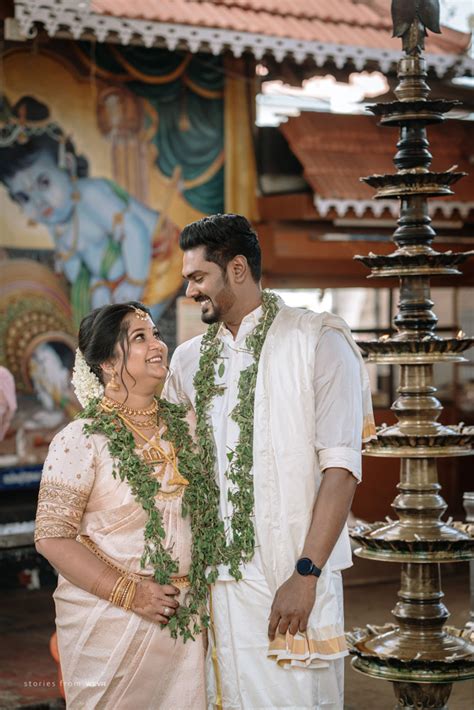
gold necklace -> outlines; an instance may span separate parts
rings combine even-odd
[[[131,416],[127,417],[130,422],[140,429],[146,429],[155,428],[157,425],[157,418],[156,413],[154,416],[138,421],[132,418]]]
[[[178,469],[176,452],[171,442],[169,442],[170,450],[168,454],[153,438],[149,438],[133,425],[133,423],[122,414],[118,413],[119,418],[138,436],[145,442],[149,444],[149,448],[145,449],[141,446],[143,457],[146,463],[153,464],[167,463],[171,465],[173,473],[172,477],[168,481],[168,486],[185,486],[189,485],[189,481],[181,475]],[[159,431],[158,425],[156,428],[156,436]]]
[[[134,409],[129,407],[114,400],[107,396],[104,396],[101,403],[102,407],[107,411],[111,411],[116,410],[128,416],[142,416],[146,417],[157,414],[158,410],[158,401],[154,399],[152,404],[148,407],[141,409]]]

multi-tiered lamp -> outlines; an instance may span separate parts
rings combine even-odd
[[[430,90],[426,82],[426,65],[422,55],[426,28],[439,33],[439,4],[437,0],[392,0],[394,35],[402,37],[404,54],[398,65],[399,84],[395,90],[396,101],[369,107],[383,125],[400,127],[400,138],[394,160],[397,173],[362,178],[376,190],[376,199],[400,199],[400,216],[393,237],[397,249],[388,256],[370,255],[357,258],[370,268],[372,278],[398,277],[400,284],[399,310],[394,320],[396,334],[375,341],[358,343],[369,362],[400,365],[399,396],[392,408],[399,422],[393,426],[383,426],[378,433],[378,440],[367,446],[365,453],[372,456],[401,458],[399,492],[392,504],[399,520],[364,525],[352,530],[352,537],[359,545],[356,555],[375,560],[401,563],[401,587],[393,614],[397,623],[355,630],[349,634],[355,669],[373,677],[393,681],[398,708],[445,710],[454,681],[474,678],[474,648],[471,630],[446,627],[448,612],[442,600],[440,564],[474,559],[474,540],[465,526],[440,519],[447,507],[440,493],[437,470],[438,457],[473,455],[474,431],[461,425],[444,426],[437,421],[442,409],[433,382],[434,363],[464,361],[463,354],[474,342],[460,331],[456,337],[442,338],[435,333],[437,320],[430,295],[430,277],[459,274],[458,267],[471,253],[436,252],[431,245],[435,236],[428,213],[428,199],[452,194],[452,187],[464,174],[451,169],[444,172],[432,172],[426,126],[444,121],[445,114],[458,102],[428,99]]]

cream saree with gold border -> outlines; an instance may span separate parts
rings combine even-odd
[[[201,710],[205,707],[204,655],[202,636],[186,643],[171,639],[169,632],[131,612],[127,612],[75,586],[60,575],[54,596],[60,660],[68,710],[159,708],[163,709],[194,708]],[[112,477],[113,464],[105,437],[97,434],[86,437],[83,431],[84,419],[71,423],[53,439],[44,467],[40,490],[35,535],[36,539],[54,537],[79,538],[116,566],[129,573],[151,576],[151,568],[140,569],[146,514],[133,498],[128,484]],[[191,536],[189,521],[181,515],[183,486],[169,484],[172,474],[169,466],[160,466],[154,472],[162,481],[156,504],[162,515],[166,537],[163,544],[179,562],[178,577],[187,575],[190,564]],[[186,598],[186,586],[181,589],[181,599]]]

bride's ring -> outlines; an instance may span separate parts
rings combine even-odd
[[[168,607],[164,607],[163,612],[164,615],[166,616],[170,616],[172,610]]]

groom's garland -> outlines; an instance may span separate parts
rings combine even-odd
[[[224,526],[219,517],[219,489],[214,480],[216,467],[214,438],[210,418],[210,410],[214,397],[223,394],[223,388],[215,382],[216,371],[220,371],[222,366],[217,367],[223,343],[217,337],[219,327],[217,323],[210,326],[202,339],[199,367],[194,377],[197,442],[200,453],[204,477],[200,485],[189,491],[193,496],[190,512],[205,501],[207,508],[207,520],[213,544],[207,548],[209,564],[214,567],[207,581],[213,582],[217,575],[217,565],[221,563],[227,565],[234,579],[241,579],[240,565],[254,557],[255,535],[252,520],[254,502],[252,469],[253,463],[253,428],[255,391],[260,355],[269,329],[279,310],[277,296],[265,290],[262,295],[263,314],[256,327],[246,338],[245,346],[253,356],[253,363],[241,372],[238,384],[238,401],[230,417],[239,425],[239,438],[234,450],[228,453],[229,465],[226,475],[233,486],[228,495],[233,508],[231,527],[231,540],[227,544]]]
[[[254,553],[254,530],[252,519],[254,504],[252,469],[253,463],[253,425],[255,390],[260,355],[269,329],[278,311],[278,301],[274,294],[265,290],[262,295],[263,314],[257,326],[246,338],[245,346],[253,356],[253,363],[241,372],[238,385],[238,402],[231,415],[240,428],[239,439],[234,450],[228,454],[229,462],[227,477],[235,487],[228,495],[233,507],[231,542],[227,543],[224,524],[219,515],[219,489],[215,479],[215,448],[210,416],[210,410],[213,398],[223,393],[223,388],[214,382],[222,345],[218,337],[218,324],[211,325],[202,339],[199,366],[194,379],[196,395],[197,445],[192,440],[186,420],[187,407],[160,400],[158,415],[165,425],[164,438],[172,443],[178,455],[179,472],[190,481],[183,495],[183,515],[190,514],[192,534],[192,560],[189,574],[190,586],[186,604],[182,604],[167,626],[172,637],[182,636],[185,641],[208,626],[207,601],[208,585],[217,579],[217,564],[226,564],[235,579],[240,579],[240,564],[250,560]],[[142,568],[148,564],[153,567],[155,582],[167,585],[178,570],[178,563],[162,545],[165,533],[160,512],[156,507],[155,500],[161,485],[152,474],[152,468],[136,453],[133,435],[117,415],[101,408],[101,397],[96,396],[87,400],[80,417],[90,420],[84,426],[85,435],[98,433],[106,436],[110,454],[115,463],[113,475],[128,483],[134,497],[148,515],[144,533],[145,546],[141,561]]]

